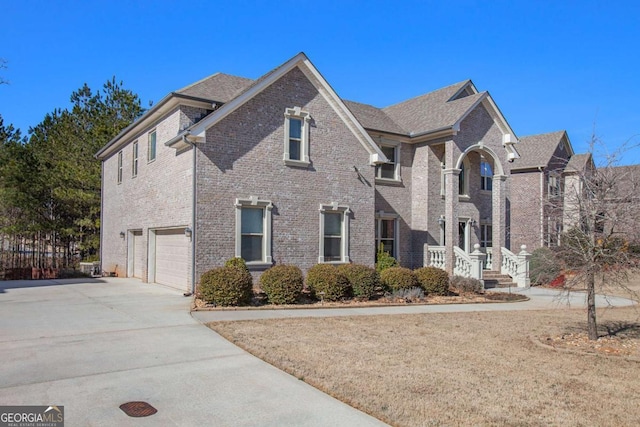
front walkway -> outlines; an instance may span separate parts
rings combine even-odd
[[[386,307],[377,307],[310,309],[273,310],[245,310],[201,311],[191,313],[195,318],[202,322],[263,319],[303,317],[323,317],[369,315],[396,314],[443,313],[452,312],[507,311],[581,308],[586,307],[586,293],[574,292],[567,294],[554,290],[534,287],[529,289],[512,288],[511,292],[525,295],[529,297],[529,301],[509,303],[458,304],[436,305],[413,305]],[[637,303],[629,299],[618,297],[606,297],[598,295],[596,299],[596,307],[610,306],[619,307],[633,305]],[[509,292],[509,289],[496,289],[491,291]]]
[[[66,426],[326,426],[334,425],[379,426],[383,423],[329,396],[241,350],[189,316],[190,299],[175,290],[157,285],[144,284],[135,279],[72,280],[0,282],[0,405],[64,405]],[[147,418],[129,418],[118,406],[129,401],[147,401],[159,411]]]

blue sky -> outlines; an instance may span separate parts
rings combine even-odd
[[[606,145],[597,149],[613,152],[628,139],[640,145],[640,92],[636,77],[640,72],[640,2],[622,1],[401,1],[160,1],[1,1],[0,56],[9,62],[0,75],[11,83],[0,87],[0,115],[24,132],[41,121],[48,112],[69,106],[69,95],[85,83],[96,90],[113,75],[140,96],[145,106],[170,92],[218,71],[255,79],[303,50],[341,97],[382,107],[470,78],[480,90],[488,90],[519,137],[566,128],[576,152],[586,152],[593,130]],[[640,163],[640,149],[631,149],[622,157],[621,164]]]

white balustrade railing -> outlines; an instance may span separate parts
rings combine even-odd
[[[436,268],[445,269],[446,267],[446,258],[445,260],[446,248],[443,246],[428,246],[429,260],[429,266],[438,267]]]
[[[483,268],[486,270],[492,270],[493,264],[493,248],[491,247],[488,247],[484,248],[486,256],[486,260]]]
[[[472,264],[471,257],[464,251],[460,248],[454,245],[455,260],[454,271],[454,275],[457,275],[465,277],[472,277]]]
[[[502,260],[501,271],[502,274],[506,274],[515,279],[518,275],[518,263],[519,265],[518,257],[512,252],[503,246],[501,249]]]

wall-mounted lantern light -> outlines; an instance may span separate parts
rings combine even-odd
[[[444,215],[440,215],[440,217],[438,219],[438,223],[440,226],[444,225],[445,221],[445,219]]]
[[[125,238],[125,232],[123,231],[122,230],[119,234],[120,238],[123,239]]]
[[[191,239],[192,235],[192,229],[188,227],[186,227],[184,231],[185,236],[190,239]]]

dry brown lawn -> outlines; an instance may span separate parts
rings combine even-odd
[[[561,426],[640,426],[640,356],[637,345],[630,356],[607,356],[553,349],[540,343],[554,344],[545,337],[573,336],[583,330],[586,317],[584,310],[557,310],[546,311],[496,312],[292,319],[211,323],[210,327],[255,355],[347,403],[393,425],[404,426],[456,425]],[[640,342],[640,317],[636,308],[599,310],[600,325],[619,332],[617,339],[626,342]]]

